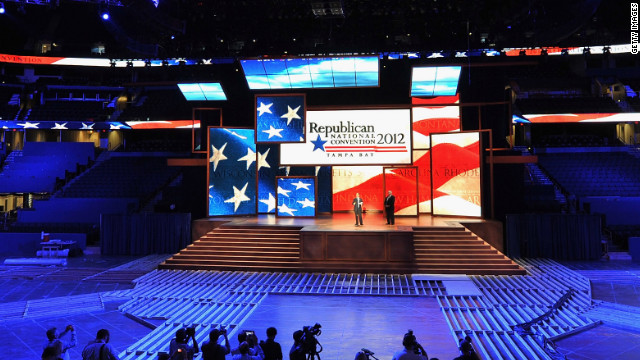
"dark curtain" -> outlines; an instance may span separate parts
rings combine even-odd
[[[141,255],[171,253],[176,253],[191,243],[191,215],[187,213],[151,213],[147,214],[133,214],[129,215],[113,214],[101,214],[101,253],[105,255]]]
[[[514,258],[549,258],[557,260],[596,260],[602,256],[601,237],[601,219],[600,215],[582,214],[515,214],[506,216],[506,226],[507,254]]]

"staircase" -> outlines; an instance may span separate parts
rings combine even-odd
[[[462,227],[414,227],[415,272],[422,273],[479,275],[525,275],[526,271],[517,264],[481,239]]]
[[[211,231],[158,266],[162,269],[201,270],[272,271],[297,271],[300,267],[300,244],[299,227],[269,226],[258,226],[224,225]]]

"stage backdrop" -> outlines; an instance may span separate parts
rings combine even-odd
[[[256,115],[256,120],[255,124],[256,132],[256,142],[303,142],[305,137],[304,130],[306,106],[304,94],[292,94],[290,95],[274,95],[268,96],[256,95],[255,99]]]
[[[306,125],[306,141],[302,144],[281,144],[280,163],[286,165],[390,165],[411,164],[411,122],[409,109],[380,109],[376,110],[342,110],[308,111]]]
[[[437,215],[471,216],[481,217],[481,177],[480,132],[459,132],[461,133],[431,134],[431,161],[432,167],[431,180],[433,191],[432,214]]]
[[[312,217],[316,215],[316,177],[277,177],[277,216],[284,217]]]
[[[214,128],[209,128],[209,149],[208,156],[209,160],[208,179],[209,190],[208,211],[209,216],[228,215],[241,215],[256,214],[256,193],[257,189],[256,178],[256,147],[254,139],[254,129]]]

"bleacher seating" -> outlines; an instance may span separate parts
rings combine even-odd
[[[620,108],[611,98],[605,97],[578,97],[570,98],[537,98],[517,99],[516,106],[522,114],[545,114],[568,113],[615,113],[622,112]]]
[[[142,199],[156,191],[167,183],[178,173],[178,168],[167,167],[167,158],[162,156],[113,156],[109,159],[98,162],[89,170],[69,183],[58,196],[69,198],[133,198]]]
[[[610,152],[593,152],[572,152],[539,154],[539,164],[569,193],[579,196],[620,196],[625,197],[640,196],[640,160],[624,151]]]
[[[105,108],[105,103],[93,100],[94,101],[49,101],[42,105],[32,108],[25,117],[24,120],[35,121],[95,121],[106,120],[111,111]]]
[[[19,110],[19,99],[21,94],[23,90],[23,87],[19,85],[12,85],[10,86],[2,84],[0,87],[0,120],[13,120],[18,112]]]
[[[3,193],[49,193],[53,191],[57,177],[64,178],[66,171],[75,171],[78,164],[87,164],[89,160],[94,158],[94,144],[90,142],[26,142],[20,156],[12,155],[8,158],[0,175],[0,187]]]
[[[124,121],[164,120],[187,119],[191,119],[192,115],[191,108],[177,87],[172,88],[145,89],[135,97],[132,103],[120,115],[119,120]]]
[[[609,145],[609,141],[606,137],[595,135],[549,135],[543,136],[535,143],[536,146],[547,147],[596,147]]]

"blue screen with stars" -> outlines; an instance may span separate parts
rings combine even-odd
[[[313,177],[277,177],[277,216],[286,217],[312,217],[316,215],[316,179]]]
[[[265,142],[303,142],[305,134],[305,95],[293,95],[291,96],[256,96],[256,142],[260,143]]]

